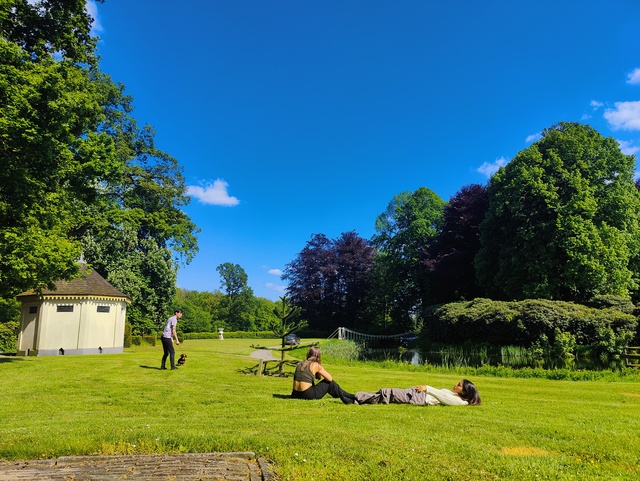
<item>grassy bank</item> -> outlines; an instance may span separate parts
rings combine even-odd
[[[162,347],[135,347],[120,355],[36,358],[0,358],[0,401],[3,407],[3,421],[0,425],[0,458],[13,460],[73,455],[180,452],[253,451],[272,460],[283,480],[335,479],[366,480],[418,480],[637,479],[640,475],[638,464],[640,449],[640,384],[632,382],[564,381],[473,376],[482,396],[482,407],[346,406],[331,398],[310,402],[287,399],[292,379],[243,375],[237,371],[258,362],[249,357],[256,340],[189,340],[178,348],[189,355],[187,365],[176,372],[158,370]],[[458,373],[427,373],[358,363],[325,366],[347,391],[373,391],[381,387],[405,387],[425,382],[436,387],[451,387],[459,378]],[[277,341],[260,341],[262,345],[276,345]]]

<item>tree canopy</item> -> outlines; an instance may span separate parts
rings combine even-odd
[[[0,155],[3,159],[3,167],[0,171],[0,288],[0,296],[9,297],[31,288],[51,287],[58,278],[68,278],[78,272],[76,261],[80,256],[80,242],[70,234],[77,225],[77,206],[93,202],[96,198],[95,183],[114,172],[113,141],[96,131],[104,118],[105,84],[93,82],[92,69],[77,63],[89,60],[86,52],[92,52],[96,42],[87,38],[91,21],[84,11],[84,2],[52,2],[50,14],[26,2],[5,2],[0,24]],[[64,24],[63,18],[73,19],[72,25]],[[54,51],[62,55],[59,61],[52,56]],[[64,5],[68,10],[63,14],[59,9]],[[55,28],[45,28],[49,21]]]
[[[234,330],[250,330],[255,327],[251,325],[249,318],[249,313],[252,307],[253,291],[248,285],[248,277],[245,271],[240,265],[227,262],[218,266],[217,270],[221,278],[221,285],[224,295],[224,316],[228,327]]]
[[[479,227],[485,216],[488,206],[488,195],[486,187],[478,184],[473,184],[464,187],[452,197],[444,208],[442,226],[434,241],[426,250],[425,264],[431,273],[430,278],[435,303],[450,302],[462,299],[472,299],[482,295],[484,291],[477,282],[474,264],[474,260],[481,247],[480,240]]]
[[[139,331],[158,327],[169,309],[175,288],[177,263],[190,261],[197,250],[197,228],[182,209],[189,202],[181,169],[176,160],[155,147],[151,127],[139,128],[133,116],[132,99],[100,69],[96,50],[97,38],[91,35],[92,18],[86,13],[84,0],[8,0],[0,3],[0,155],[4,161],[0,174],[0,297],[8,299],[27,289],[52,288],[55,280],[72,278],[78,271],[77,261],[83,252],[86,261],[115,286],[131,297],[130,320]]]
[[[286,266],[282,278],[290,282],[287,291],[292,303],[302,308],[302,314],[312,328],[330,330],[340,326],[358,327],[366,322],[366,302],[370,285],[369,272],[372,266],[374,250],[368,241],[358,236],[356,232],[350,231],[342,234],[339,238],[331,240],[325,234],[314,234],[294,260]]]
[[[589,126],[573,123],[561,123],[544,131],[541,139],[516,155],[512,161],[494,175],[488,186],[489,210],[480,228],[482,247],[476,260],[478,276],[482,284],[488,287],[492,296],[501,299],[541,298],[578,301],[585,301],[597,295],[608,294],[627,296],[637,288],[637,273],[633,267],[639,255],[640,197],[633,181],[635,158],[623,154],[614,138],[605,138]]]
[[[389,204],[385,212],[377,217],[375,227],[376,233],[371,240],[378,251],[375,261],[377,265],[376,270],[383,280],[377,284],[381,288],[378,292],[379,304],[383,306],[401,329],[415,327],[415,318],[422,306],[431,302],[433,295],[427,276],[428,271],[424,264],[425,252],[433,242],[441,228],[445,203],[436,193],[424,186],[413,192],[404,192],[395,196]]]

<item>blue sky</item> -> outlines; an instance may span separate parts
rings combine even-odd
[[[625,153],[637,155],[640,145],[640,4],[637,0],[573,2],[569,0],[432,2],[417,0],[199,0],[108,0],[103,4],[87,3],[95,19],[103,70],[125,86],[134,99],[136,120],[155,127],[157,146],[179,159],[193,199],[186,211],[200,228],[199,252],[191,264],[178,270],[179,287],[210,292],[221,287],[216,267],[228,261],[243,266],[255,295],[277,300],[285,287],[278,274],[294,259],[314,232],[334,238],[351,229],[367,239],[374,233],[374,221],[396,194],[425,186],[447,200],[467,183],[486,183],[490,175],[538,138],[541,130],[561,121],[587,122],[604,135],[616,137]]]

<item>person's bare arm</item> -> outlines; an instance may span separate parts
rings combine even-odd
[[[324,378],[326,380],[330,382],[332,381],[332,376],[320,365],[318,370],[316,373],[316,378],[318,374]]]
[[[180,343],[178,339],[176,328],[175,324],[173,327],[172,325],[172,334],[175,339],[176,344],[179,345]]]

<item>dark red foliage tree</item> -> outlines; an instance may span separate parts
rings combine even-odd
[[[341,325],[348,327],[365,327],[367,323],[366,313],[367,309],[366,303],[368,298],[371,284],[370,279],[373,262],[374,250],[369,241],[357,235],[356,231],[351,231],[342,234],[340,238],[334,241],[334,246],[337,263],[337,270],[340,313]]]
[[[472,184],[464,187],[452,197],[445,208],[442,228],[434,242],[425,252],[426,258],[423,262],[431,273],[431,282],[435,303],[441,303],[455,301],[461,299],[472,299],[484,294],[476,279],[476,273],[474,265],[474,259],[481,246],[479,234],[479,226],[484,218],[488,208],[488,196],[486,187],[478,184]]]
[[[294,260],[286,266],[282,278],[289,282],[287,292],[293,304],[302,308],[302,317],[308,321],[311,329],[332,330],[339,326],[350,327],[361,327],[365,321],[365,306],[370,284],[369,275],[372,267],[374,250],[369,241],[358,236],[356,232],[349,231],[332,241],[323,234],[314,234]]]

